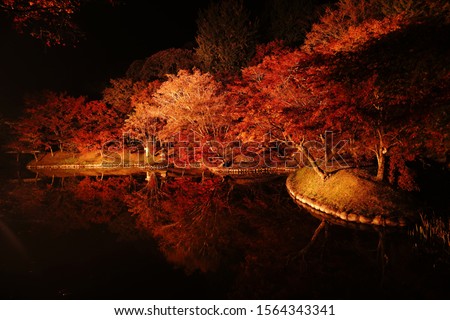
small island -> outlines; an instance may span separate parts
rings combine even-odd
[[[417,206],[411,196],[386,184],[375,181],[367,172],[360,170],[340,170],[324,181],[310,168],[303,168],[288,177],[286,184],[289,194],[299,204],[308,206],[325,214],[343,221],[391,227],[404,227],[417,220]]]

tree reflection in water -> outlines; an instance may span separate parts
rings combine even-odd
[[[126,211],[127,207],[124,201],[125,196],[130,193],[134,183],[134,179],[130,177],[107,177],[103,179],[96,177],[66,177],[54,178],[48,179],[42,179],[33,183],[22,183],[18,181],[3,186],[9,196],[1,199],[4,211],[13,211],[15,215],[33,217],[36,227],[40,227],[45,224],[49,231],[56,234],[65,234],[68,230],[87,229],[94,224],[103,224],[114,227],[119,232],[116,219],[124,223],[123,211]],[[129,225],[126,232],[123,232],[122,236],[132,236],[136,232],[129,232]]]
[[[51,232],[56,234],[78,229],[86,229],[96,225],[106,226],[109,231],[123,239],[134,239],[151,235],[156,241],[159,249],[170,263],[186,271],[186,277],[195,277],[202,273],[222,286],[216,290],[218,297],[271,299],[278,298],[312,299],[361,298],[448,298],[449,264],[442,256],[422,255],[406,234],[381,230],[359,230],[337,225],[321,216],[298,207],[284,190],[285,177],[270,177],[270,181],[249,179],[236,180],[228,177],[206,176],[179,176],[161,177],[159,173],[149,172],[146,176],[66,178],[44,179],[36,183],[10,185],[7,191],[8,197],[2,199],[2,211],[33,218],[30,228],[46,227]],[[142,283],[142,290],[148,284]]]
[[[155,174],[143,188],[131,194],[126,200],[131,210],[137,217],[139,227],[149,232],[158,239],[161,250],[169,261],[191,273],[197,271],[232,275],[233,283],[228,293],[232,298],[307,298],[404,297],[427,296],[432,287],[428,284],[430,271],[415,267],[416,260],[411,243],[405,234],[394,231],[373,229],[359,230],[348,225],[340,226],[319,216],[318,220],[294,204],[285,191],[283,178],[268,182],[240,183],[229,178],[215,177],[204,179],[197,177],[179,177],[159,182]],[[417,278],[417,273],[421,274],[422,278]]]
[[[167,259],[177,265],[183,266],[189,273],[198,269],[204,272],[217,270],[223,259],[230,258],[236,249],[231,240],[242,239],[242,228],[239,222],[241,218],[239,213],[232,210],[229,199],[233,187],[228,181],[218,177],[206,179],[195,177],[184,177],[171,179],[160,184],[155,175],[151,175],[144,187],[127,197],[127,203],[130,207],[130,211],[137,216],[138,226],[148,231],[159,241],[160,247]]]

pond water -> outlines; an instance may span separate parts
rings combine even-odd
[[[418,242],[402,230],[358,230],[351,227],[324,223],[294,203],[287,193],[284,185],[286,177],[276,176],[254,179],[236,179],[208,176],[171,175],[163,177],[156,173],[121,176],[54,178],[42,176],[36,181],[33,175],[22,173],[21,180],[4,175],[1,182],[0,241],[0,299],[246,299],[450,299],[450,265],[446,250]]]

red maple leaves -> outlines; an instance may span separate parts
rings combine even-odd
[[[449,30],[448,21],[443,18],[450,7],[438,0],[429,2],[424,0],[417,7],[410,0],[394,6],[392,2],[341,0],[334,9],[329,9],[307,35],[305,43],[301,48],[287,48],[280,42],[273,42],[257,48],[257,53],[251,63],[241,70],[240,76],[225,78],[198,70],[177,70],[191,61],[189,52],[180,50],[167,50],[147,61],[147,68],[153,75],[145,80],[121,79],[112,80],[110,87],[105,90],[103,102],[70,97],[66,95],[47,94],[42,101],[34,101],[18,126],[21,141],[35,148],[65,150],[67,145],[73,145],[80,151],[101,147],[108,139],[115,139],[123,132],[127,132],[147,145],[150,140],[161,153],[165,147],[178,145],[183,151],[178,154],[179,159],[197,162],[200,158],[196,152],[205,151],[196,144],[206,145],[207,155],[223,157],[223,163],[231,163],[244,154],[231,149],[236,145],[253,145],[259,148],[259,159],[276,141],[288,143],[299,151],[318,172],[325,177],[329,158],[339,151],[327,145],[327,132],[333,132],[333,139],[347,141],[346,157],[352,156],[355,164],[361,159],[377,160],[378,170],[377,179],[384,180],[387,174],[390,181],[406,189],[415,189],[407,176],[411,171],[407,164],[424,157],[444,158],[448,155],[449,137],[449,121],[448,117],[450,64],[448,46],[440,45],[448,38]],[[152,70],[156,61],[164,61],[160,70]],[[160,71],[167,70],[170,74],[163,76]],[[231,147],[216,148],[220,144]],[[198,150],[190,155],[189,150]],[[170,139],[175,135],[179,140]]]

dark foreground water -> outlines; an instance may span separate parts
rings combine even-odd
[[[350,227],[324,224],[311,241],[321,221],[294,204],[285,190],[285,176],[254,180],[236,180],[217,177],[173,176],[164,179],[153,173],[131,176],[48,178],[19,180],[4,176],[1,181],[0,218],[0,299],[220,299],[224,298],[293,299],[450,299],[450,266],[447,252],[444,248],[418,242],[406,233],[393,230],[357,230]],[[22,174],[22,178],[31,178],[30,174]]]

